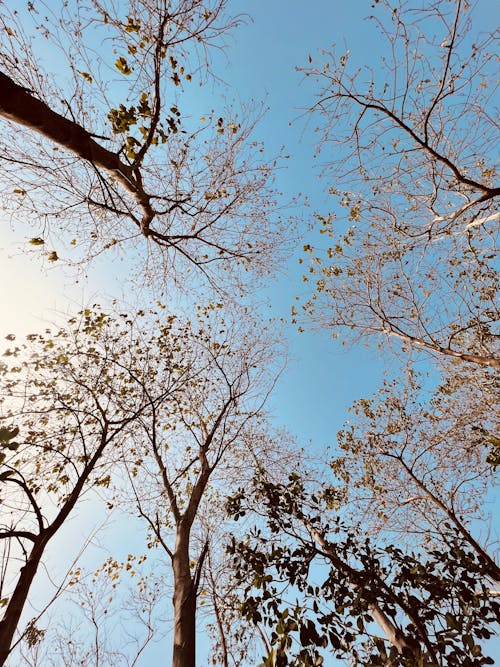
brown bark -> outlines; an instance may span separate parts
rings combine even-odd
[[[174,634],[172,667],[195,667],[196,627],[196,596],[195,583],[191,573],[189,555],[190,526],[185,521],[181,520],[177,527],[176,543],[172,561],[174,577],[174,593],[173,597],[174,615]]]
[[[141,231],[147,235],[149,225],[155,214],[150,204],[149,197],[142,188],[139,172],[121,161],[118,154],[108,150],[96,142],[92,135],[82,126],[52,110],[46,103],[36,98],[26,89],[20,86],[4,73],[0,71],[0,115],[13,122],[23,125],[60,145],[96,167],[104,169],[117,180],[142,208],[143,218],[141,222]]]
[[[5,663],[10,653],[11,649],[12,640],[20,619],[28,594],[37,571],[49,537],[42,533],[35,545],[26,563],[20,570],[20,575],[13,594],[9,602],[3,618],[0,622],[0,666]]]
[[[87,480],[101,457],[108,442],[107,437],[107,426],[102,433],[100,443],[95,453],[82,472],[73,490],[52,523],[44,529],[40,524],[40,530],[26,563],[21,569],[19,577],[0,624],[0,667],[4,664],[8,657],[12,648],[12,641],[21,616],[30,590],[46,547],[50,540],[62,526],[73,509]]]

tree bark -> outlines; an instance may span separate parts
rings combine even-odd
[[[4,665],[11,651],[12,640],[20,619],[29,592],[45,549],[48,539],[48,535],[42,534],[38,539],[26,563],[20,570],[20,575],[13,594],[9,602],[3,618],[0,622],[0,666]]]
[[[195,667],[196,611],[196,596],[195,583],[190,568],[189,549],[190,527],[185,520],[181,520],[177,526],[176,543],[172,560],[174,579],[174,593],[173,597],[174,615],[174,639],[172,667]]]
[[[0,115],[15,123],[23,125],[55,142],[91,164],[108,172],[131,194],[141,207],[143,212],[141,227],[147,236],[149,223],[155,215],[147,195],[138,181],[137,171],[121,161],[117,153],[108,150],[96,142],[91,133],[77,123],[55,112],[44,102],[38,99],[26,89],[16,83],[4,73],[0,71]]]

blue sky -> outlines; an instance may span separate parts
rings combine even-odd
[[[268,110],[256,130],[256,139],[264,140],[268,157],[277,154],[283,145],[290,156],[286,168],[278,172],[278,186],[287,202],[302,193],[309,198],[310,208],[305,211],[298,206],[292,211],[307,222],[313,211],[327,206],[325,191],[328,185],[319,179],[319,166],[313,154],[317,137],[312,123],[307,123],[302,111],[312,102],[313,87],[295,67],[307,66],[308,55],[318,59],[318,50],[336,44],[340,50],[350,49],[354,62],[364,63],[373,59],[379,42],[370,22],[363,19],[372,12],[372,1],[313,0],[308,3],[297,0],[256,0],[249,2],[234,0],[231,7],[233,13],[247,12],[252,18],[227,38],[227,51],[215,59],[215,70],[220,63],[222,77],[228,85],[226,96],[228,101],[235,97],[243,102],[251,98],[264,103]],[[326,332],[297,332],[295,326],[285,325],[284,334],[288,339],[290,360],[269,406],[277,424],[286,426],[297,438],[299,444],[321,452],[324,445],[335,443],[335,434],[347,417],[347,408],[357,397],[368,396],[379,387],[388,359],[381,359],[377,350],[360,347],[347,351]],[[22,252],[23,232],[15,234],[3,222],[0,234],[0,337],[12,331],[28,331],[60,312],[77,308],[80,304],[122,295],[121,278],[105,259],[90,267],[88,283],[77,284],[57,266],[45,274],[35,261],[26,259]],[[289,264],[265,291],[264,315],[288,318],[296,294],[301,291],[301,274],[297,252],[290,257]],[[53,550],[52,557],[77,535],[85,533],[84,523],[73,524]],[[150,652],[140,665],[165,664],[165,646]],[[497,3],[486,0],[481,3],[485,23],[494,13]],[[198,665],[207,665],[201,652]],[[201,91],[203,98],[210,91]]]

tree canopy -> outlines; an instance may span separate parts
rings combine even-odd
[[[28,3],[27,9],[2,3],[0,19],[4,37],[0,50],[0,114],[4,120],[0,134],[2,161],[2,202],[16,225],[19,217],[32,226],[32,245],[46,246],[48,260],[84,261],[110,248],[139,253],[140,275],[148,274],[157,284],[196,267],[213,283],[223,267],[222,275],[268,272],[279,258],[283,224],[274,210],[273,165],[261,159],[262,148],[251,136],[260,112],[243,107],[238,109],[208,100],[200,118],[193,118],[190,107],[195,102],[188,89],[199,83],[205,90],[217,75],[211,68],[210,51],[222,47],[224,34],[242,20],[229,17],[226,1],[181,0],[173,4],[164,0],[125,3],[101,2],[87,5],[76,0],[56,7],[40,2]],[[57,73],[41,65],[47,58],[47,47],[57,53]]]
[[[339,222],[333,213],[317,214],[318,224],[331,245],[318,253],[308,244],[304,248],[311,257],[311,272],[315,278],[314,291],[302,308],[318,325],[385,342],[394,341],[405,350],[413,348],[436,357],[458,359],[499,369],[497,283],[494,261],[497,254],[498,227],[496,171],[489,142],[494,132],[495,58],[492,34],[475,34],[474,18],[467,2],[439,3],[432,7],[410,8],[405,2],[392,10],[388,2],[379,2],[385,12],[372,16],[383,42],[382,76],[368,64],[360,69],[350,66],[350,53],[325,52],[323,65],[305,70],[306,75],[317,80],[319,91],[312,112],[322,136],[319,150],[324,160],[324,174],[331,184],[330,192],[347,214]]]

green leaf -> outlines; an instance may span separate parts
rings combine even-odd
[[[455,618],[451,613],[446,613],[445,617],[447,625],[447,627],[453,629],[458,630],[459,628]]]

